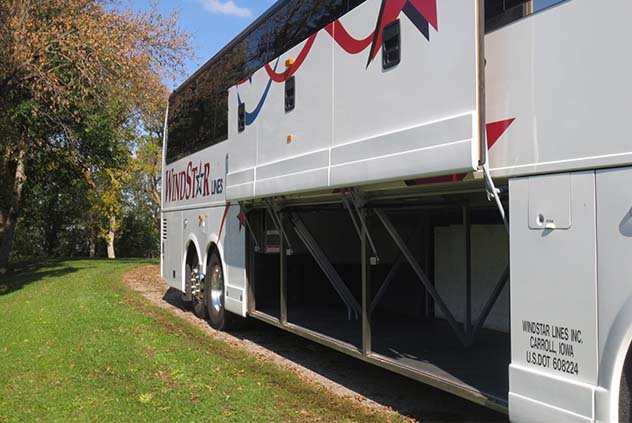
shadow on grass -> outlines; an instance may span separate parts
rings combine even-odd
[[[332,381],[377,403],[389,407],[403,415],[419,421],[455,422],[460,421],[474,422],[479,421],[506,421],[508,417],[450,394],[349,356],[251,318],[244,321],[238,329],[229,332],[232,336],[255,344]],[[190,307],[182,301],[180,292],[172,288],[164,295],[163,300],[173,306],[185,311],[190,311]]]
[[[27,264],[17,264],[12,267],[16,270],[6,275],[0,277],[0,296],[4,296],[21,289],[25,286],[40,281],[45,278],[50,277],[61,277],[78,271],[79,269],[69,265],[63,260],[47,260],[49,261],[40,262],[36,264],[31,263]]]

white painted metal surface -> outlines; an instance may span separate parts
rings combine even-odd
[[[437,3],[437,22],[430,21],[428,40],[403,12],[398,14],[401,30],[401,63],[384,71],[380,53],[367,64],[372,44],[364,42],[362,49],[344,42],[343,32],[362,44],[361,40],[371,40],[381,8],[382,0],[368,0],[338,21],[330,30],[324,29],[256,72],[251,80],[231,88],[229,96],[229,171],[227,179],[227,200],[237,200],[328,188],[472,171],[477,168],[480,156],[479,115],[477,104],[477,71],[479,60],[476,42],[479,31],[475,2],[466,0]],[[287,113],[284,108],[284,83],[274,79],[287,70],[296,78],[296,109]],[[256,120],[239,134],[236,127],[237,94],[246,103],[247,114]],[[284,67],[286,59],[296,59],[296,70]],[[253,164],[253,144],[255,138],[257,147]]]
[[[510,417],[525,417],[520,413],[514,416],[513,403],[524,406],[524,398],[590,419],[594,418],[593,401],[576,401],[580,394],[585,398],[592,398],[598,374],[597,299],[595,173],[589,172],[511,179],[510,184],[510,203],[511,225],[510,239],[511,281],[511,340],[512,360],[510,368]],[[544,198],[549,210],[570,210],[572,225],[568,228],[531,228],[529,216],[533,208],[541,204]],[[539,380],[557,380],[554,396],[539,383],[532,383]],[[559,195],[560,185],[566,185],[571,195]],[[541,415],[554,415],[544,407]],[[559,185],[550,179],[558,178],[564,182]],[[538,183],[542,180],[553,182],[549,184]]]
[[[598,300],[599,350],[600,363],[598,384],[601,393],[596,398],[597,417],[599,421],[610,422],[618,422],[618,409],[619,387],[623,365],[632,337],[632,189],[632,168],[597,171],[596,176],[597,212],[597,256],[599,285]]]
[[[437,2],[438,29],[430,27],[430,37],[427,41],[406,17],[401,17],[402,62],[398,65],[384,72],[378,60],[365,69],[366,55],[350,55],[341,49],[334,49],[334,141],[331,153],[331,186],[353,185],[418,176],[428,176],[473,170],[477,167],[479,158],[478,119],[476,100],[476,76],[478,60],[475,42],[478,32],[475,1]],[[339,21],[356,37],[369,33],[374,25],[366,16],[378,15],[381,1],[367,2]]]
[[[488,122],[516,118],[507,132],[490,150],[490,165],[493,175],[502,177],[614,166],[632,163],[632,143],[630,139],[629,114],[632,104],[632,61],[628,53],[632,30],[628,22],[632,12],[632,2],[625,0],[596,1],[592,0],[570,0],[519,21],[486,36],[486,110]]]
[[[219,251],[223,266],[226,289],[225,301],[226,309],[237,314],[245,316],[246,310],[246,289],[244,235],[245,229],[239,219],[240,206],[225,202],[226,143],[221,143],[168,165],[164,165],[163,182],[163,217],[167,219],[167,239],[164,247],[165,255],[163,259],[163,276],[170,285],[180,290],[185,291],[184,276],[188,246],[193,243],[203,272],[206,267],[210,249],[215,248]]]

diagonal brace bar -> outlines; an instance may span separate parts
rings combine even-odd
[[[350,319],[352,311],[356,319],[361,315],[361,306],[350,291],[345,283],[326,256],[301,219],[296,213],[290,213],[290,219],[295,232],[304,244],[323,272],[348,309]]]
[[[379,262],[379,258],[375,244],[369,231],[365,216],[361,209],[365,204],[360,194],[357,189],[351,189],[350,194],[351,200],[355,209],[361,224],[374,256],[375,260]]]
[[[368,228],[362,207],[359,199],[354,194],[356,190],[343,190],[341,196],[343,205],[347,210],[358,235],[360,239],[363,239],[363,233],[365,234],[372,251],[374,257],[371,261],[379,262],[379,259],[376,248]]]
[[[342,198],[343,205],[344,205],[348,212],[354,226],[359,237],[362,238],[362,232],[359,226],[353,211],[353,209],[348,199],[344,193],[343,193],[341,198]]]
[[[280,217],[274,204],[272,200],[267,200],[267,205],[266,209],[272,220],[274,225],[281,235],[285,240],[288,248],[291,253],[292,247],[288,237],[285,231]]]
[[[394,263],[375,296],[370,305],[370,312],[372,313],[379,303],[386,292],[391,283],[394,279],[405,260],[403,255],[399,255]]]
[[[246,227],[255,244],[254,249],[255,253],[260,251],[260,246],[257,239],[255,234],[250,224],[249,220],[247,216],[247,209],[240,202],[240,217],[243,212],[243,216],[244,224]]]
[[[445,316],[449,324],[452,328],[454,332],[465,345],[466,338],[461,325],[457,322],[452,313],[421,268],[414,256],[397,231],[390,220],[383,211],[379,209],[375,209],[374,211],[395,243],[402,253],[428,293],[433,299]]]
[[[493,291],[482,310],[472,331],[470,339],[471,343],[484,324],[490,313],[492,309],[499,297],[502,291],[509,280],[510,269],[508,264],[507,265]]]
[[[405,260],[403,254],[400,253],[397,257],[394,263],[375,296],[370,305],[370,311],[372,312],[377,306],[388,289],[390,285],[394,279]],[[418,229],[410,235],[406,241],[407,245],[411,239],[416,238],[419,234],[420,230]]]

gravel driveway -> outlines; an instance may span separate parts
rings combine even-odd
[[[361,361],[253,319],[248,319],[242,328],[228,332],[219,332],[211,328],[208,323],[195,317],[186,304],[182,302],[178,291],[167,286],[161,279],[158,264],[136,268],[125,275],[125,282],[151,302],[196,325],[214,337],[222,340],[238,348],[246,350],[263,360],[272,361],[283,367],[291,370],[308,383],[320,384],[336,395],[351,398],[369,407],[394,411],[415,421],[506,421],[507,417],[450,394]]]

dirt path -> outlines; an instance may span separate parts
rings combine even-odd
[[[135,269],[127,273],[124,278],[128,285],[152,303],[196,325],[214,337],[253,354],[263,360],[271,361],[294,372],[306,382],[320,384],[335,395],[353,399],[368,407],[395,412],[408,417],[413,421],[505,421],[506,417],[452,395],[363,362],[271,326],[251,319],[243,328],[229,332],[219,332],[211,328],[208,323],[195,317],[180,297],[180,293],[164,284],[159,274],[159,265],[150,265]]]

